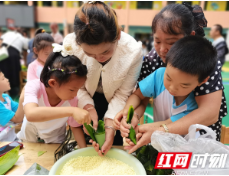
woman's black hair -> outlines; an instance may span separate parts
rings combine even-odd
[[[45,30],[41,28],[40,27],[37,31],[36,29],[35,36],[33,43],[33,47],[35,47],[38,52],[43,49],[47,46],[51,46],[54,41],[53,37],[49,34],[45,32]],[[37,59],[38,56],[35,52],[34,54]]]
[[[76,36],[76,40],[77,44],[80,44],[85,43],[89,45],[96,45],[105,42],[113,42],[118,39],[121,29],[118,24],[118,22],[116,12],[107,5],[104,3],[99,1],[95,1],[92,3],[87,3],[83,4],[75,16],[74,23],[74,31]]]
[[[195,35],[201,36],[205,36],[204,32],[203,27],[207,27],[207,20],[206,20],[202,9],[200,6],[196,5],[192,7],[189,5],[185,3],[181,4],[171,4],[163,8],[154,18],[152,24],[152,30],[154,34],[159,27],[163,32],[164,32],[168,34],[175,35],[183,34],[186,35],[190,35],[192,31],[195,31]]]
[[[87,67],[81,63],[81,61],[75,56],[69,56],[63,57],[60,52],[52,52],[49,56],[45,64],[40,77],[41,82],[46,86],[44,87],[50,87],[48,83],[48,82],[51,77],[55,77],[60,86],[62,84],[68,82],[72,74],[74,74],[78,76],[79,77],[86,77],[87,73]],[[74,73],[70,73],[68,72],[72,72],[75,71]]]

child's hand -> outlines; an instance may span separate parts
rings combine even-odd
[[[97,112],[93,105],[89,104],[88,104],[86,105],[85,105],[83,109],[87,110],[89,112],[91,119],[93,122],[93,127],[96,132],[98,125],[98,117]]]
[[[73,112],[73,117],[76,121],[76,122],[80,124],[84,124],[85,123],[90,124],[91,120],[89,112],[83,109],[78,108],[74,108],[75,110]]]
[[[128,118],[123,118],[121,122],[120,127],[121,136],[124,137],[128,137],[129,135],[129,130],[131,127],[132,126],[135,130],[136,132],[136,128],[138,125],[139,120],[137,115],[135,113],[132,119],[131,124],[131,125],[126,123],[127,119]]]

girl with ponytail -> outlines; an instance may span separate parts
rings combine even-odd
[[[33,44],[33,49],[34,55],[36,59],[30,65],[29,63],[27,74],[27,81],[29,81],[35,79],[40,79],[40,75],[46,61],[49,55],[52,51],[52,43],[54,43],[54,39],[53,38],[50,34],[46,33],[44,29],[40,28],[35,32],[35,36]]]
[[[86,143],[83,131],[81,127],[83,123],[89,124],[91,120],[88,111],[78,108],[78,100],[76,96],[78,91],[84,84],[86,80],[87,70],[86,66],[82,64],[78,58],[62,51],[62,46],[53,44],[55,50],[49,56],[42,71],[40,79],[35,79],[28,82],[25,87],[24,100],[24,104],[23,102],[25,116],[23,122],[21,130],[16,136],[23,141],[30,142],[38,142],[38,139],[43,139],[45,143],[62,143],[65,139],[66,127],[67,120],[69,125],[74,127],[77,133],[75,138],[81,148],[86,147]]]
[[[177,41],[185,36],[192,35],[205,36],[203,28],[207,26],[207,20],[206,20],[202,9],[200,6],[196,5],[192,7],[185,3],[183,4],[172,4],[165,7],[155,16],[152,22],[152,29],[154,40],[154,47],[145,58],[141,70],[140,76],[138,82],[144,79],[157,69],[161,67],[165,67],[166,63],[165,58],[172,45]],[[221,64],[218,62],[208,81],[204,84],[194,90],[195,98],[199,108],[173,123],[167,125],[169,132],[184,135],[188,133],[189,126],[193,124],[200,124],[208,126],[216,132],[217,138],[216,140],[220,141],[221,125],[222,118],[227,114],[227,107],[223,89],[222,79],[220,70]],[[143,145],[150,143],[150,137],[155,130],[166,131],[163,127],[153,125],[155,124],[145,124],[138,127],[139,133],[142,133],[142,137],[134,148],[129,151],[132,152]],[[122,136],[124,137],[128,136],[129,126],[123,117],[122,111],[119,112],[115,119],[115,124],[119,124]],[[139,107],[135,109],[136,113],[142,116],[149,101],[149,99],[145,99]],[[155,101],[154,104],[154,113],[161,108],[165,108],[168,102],[163,102],[163,106]],[[134,117],[132,127],[137,126],[138,121],[137,117]],[[201,129],[200,134],[205,133]],[[160,118],[165,118],[162,114]],[[170,115],[167,115],[166,119],[168,119]]]

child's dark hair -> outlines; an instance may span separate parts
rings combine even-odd
[[[33,48],[34,46],[38,52],[43,49],[47,46],[51,46],[50,45],[55,42],[54,41],[53,37],[50,34],[46,33],[44,29],[41,28],[37,30],[36,29],[35,36],[33,44]],[[36,53],[34,53],[34,54],[36,58],[38,57]]]
[[[56,78],[56,80],[59,84],[60,85],[64,83],[68,82],[72,74],[74,74],[80,77],[86,77],[87,73],[87,67],[81,63],[81,61],[75,56],[69,56],[63,57],[60,52],[52,52],[49,56],[45,64],[40,77],[41,82],[46,86],[44,87],[50,87],[48,83],[49,80],[52,76]],[[73,73],[68,73],[70,72],[75,72]]]
[[[217,53],[211,42],[206,39],[199,36],[187,36],[177,41],[170,49],[166,56],[166,63],[169,64],[175,68],[192,75],[198,75],[198,79],[199,83],[203,82],[214,70],[216,66],[217,62]]]
[[[217,24],[213,26],[216,26],[216,30],[219,31],[220,35],[224,34],[223,33],[223,29],[221,25],[219,24]]]
[[[98,1],[96,1],[92,3],[86,3],[82,5],[75,16],[74,23],[74,31],[76,35],[76,40],[77,44],[80,44],[85,43],[89,45],[94,45],[99,44],[105,42],[113,42],[118,39],[121,29],[118,23],[116,12],[107,5],[105,3]]]
[[[155,33],[157,29],[161,29],[164,32],[168,34],[175,35],[183,34],[186,35],[190,35],[192,31],[195,31],[195,35],[204,36],[205,36],[204,32],[203,27],[207,27],[207,20],[206,20],[202,9],[200,6],[196,5],[192,7],[185,3],[181,4],[172,4],[168,5],[161,10],[154,18],[152,24],[152,29],[153,33]]]

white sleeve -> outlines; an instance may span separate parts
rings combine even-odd
[[[128,73],[121,87],[117,90],[116,91],[108,106],[108,109],[104,117],[107,118],[114,119],[115,115],[125,107],[126,102],[128,98],[131,94],[132,93],[137,82],[137,80],[139,76],[142,64],[142,53],[141,49],[140,49],[133,63],[130,68]]]
[[[87,91],[85,87],[82,88],[78,91],[77,96],[79,101],[78,102],[78,106],[79,108],[83,108],[85,105],[90,104],[94,106],[94,101],[90,95]]]

